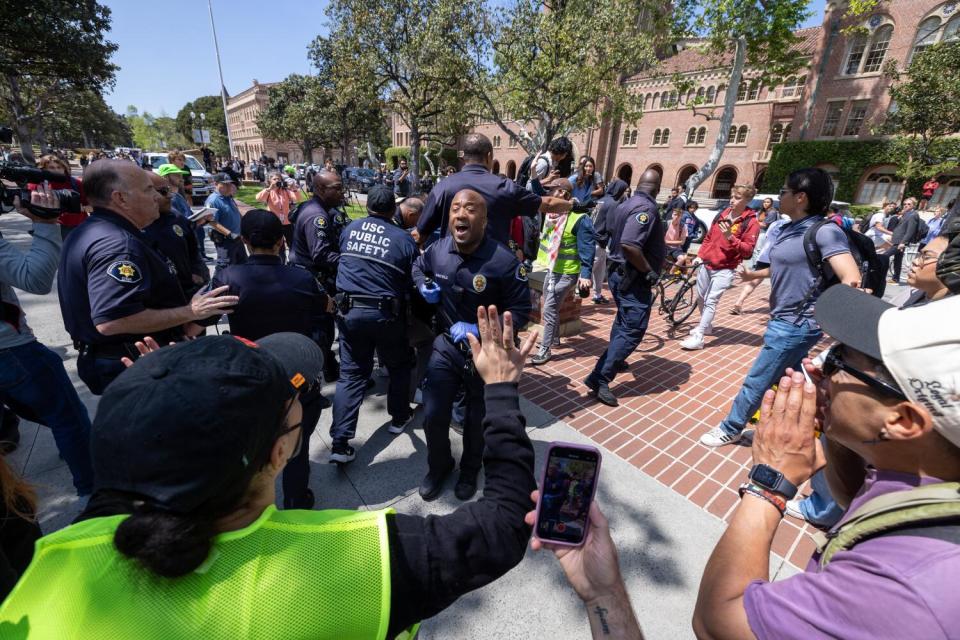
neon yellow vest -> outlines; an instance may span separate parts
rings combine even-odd
[[[556,261],[553,269],[553,273],[564,274],[579,274],[581,265],[577,249],[577,240],[573,230],[577,222],[584,214],[571,212],[567,216]],[[545,267],[549,265],[549,254],[552,229],[546,226],[540,240],[540,246],[536,262]]]
[[[390,617],[390,563],[386,517],[392,510],[368,512],[334,510],[320,511],[278,511],[271,505],[250,527],[216,536],[209,559],[191,575],[173,579],[158,577],[118,552],[113,545],[113,534],[126,515],[98,518],[79,523],[38,540],[34,560],[0,609],[0,637],[35,640],[98,639],[177,640],[181,639],[302,638],[349,640],[385,639]],[[417,625],[398,637],[407,639],[415,634]]]

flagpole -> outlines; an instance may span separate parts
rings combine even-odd
[[[228,157],[233,158],[237,153],[233,146],[232,137],[230,131],[227,106],[227,98],[222,69],[221,61],[212,8],[212,0],[208,0],[208,6],[212,32],[221,87],[221,96],[225,122],[227,133],[229,149]]]

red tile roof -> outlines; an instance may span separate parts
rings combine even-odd
[[[732,58],[732,52],[727,52],[719,57],[707,52],[702,46],[693,45],[675,55],[665,59],[657,66],[655,74],[645,71],[634,75],[628,78],[628,82],[656,76],[663,76],[678,73],[689,73],[704,70],[720,68],[730,65]],[[822,33],[822,27],[818,26],[798,30],[793,33],[800,39],[793,47],[801,56],[812,56],[820,41]]]

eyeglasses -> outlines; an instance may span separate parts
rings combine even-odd
[[[788,193],[793,193],[795,192],[791,189],[787,188],[781,188],[779,191],[779,195],[781,198]]]
[[[939,260],[940,254],[934,254],[927,252],[922,252],[917,254],[914,258],[913,262],[917,265],[922,268],[931,263],[935,263]]]
[[[171,188],[169,187],[161,187],[156,189],[156,190],[160,195],[165,196],[169,195]]]
[[[907,400],[905,394],[897,387],[868,374],[850,365],[843,360],[843,352],[842,345],[834,345],[827,351],[822,368],[824,376],[829,377],[841,370],[861,381],[880,393],[898,399]]]

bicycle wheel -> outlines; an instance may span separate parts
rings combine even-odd
[[[696,307],[695,298],[695,284],[687,280],[681,287],[670,303],[669,308],[668,317],[675,326],[680,324],[687,320],[693,312]]]

